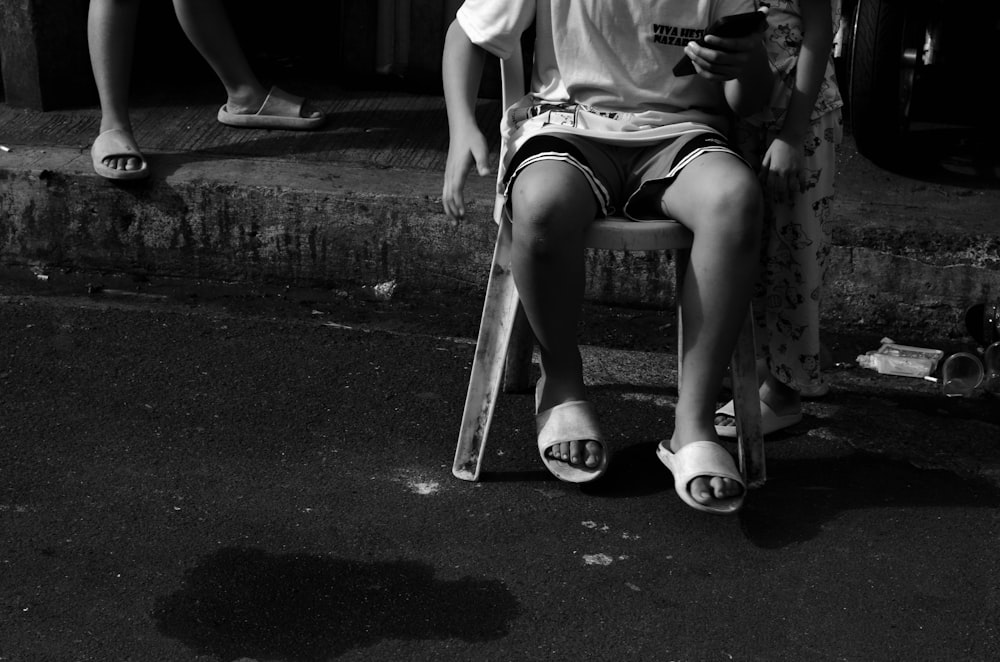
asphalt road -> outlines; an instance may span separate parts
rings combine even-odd
[[[223,294],[198,284],[167,290],[93,277],[86,284],[53,273],[48,280],[0,278],[0,656],[3,662],[122,660],[165,662],[371,660],[983,661],[1000,659],[1000,496],[996,399],[944,400],[928,382],[881,376],[841,364],[829,374],[835,390],[827,399],[808,404],[804,423],[768,442],[769,483],[751,494],[741,515],[725,519],[694,512],[679,500],[653,449],[671,426],[675,358],[669,347],[585,348],[594,401],[620,450],[604,483],[584,489],[560,483],[543,471],[534,450],[530,395],[507,395],[499,402],[483,481],[474,485],[451,478],[450,467],[473,349],[474,312],[401,298],[393,309],[348,292],[302,293],[282,289]],[[636,328],[669,330],[671,322],[646,311],[614,312]]]

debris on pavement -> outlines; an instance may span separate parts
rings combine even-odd
[[[944,353],[942,350],[917,347],[897,344],[891,338],[883,338],[881,347],[876,350],[871,350],[857,357],[857,363],[861,367],[875,370],[881,374],[885,374],[921,378],[927,377],[935,370]]]
[[[377,284],[374,288],[374,294],[377,299],[387,301],[391,299],[396,289],[397,285],[396,280],[392,280]]]

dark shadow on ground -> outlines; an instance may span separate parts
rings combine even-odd
[[[870,404],[873,399],[885,400],[897,412],[912,412],[913,417],[926,417],[930,421],[945,421],[952,420],[975,421],[1000,426],[1000,399],[981,388],[968,397],[945,397],[938,387],[923,391],[906,391],[900,390],[892,393],[891,400],[886,399],[885,392],[879,393],[877,388],[856,383],[851,393],[833,393],[825,402],[842,405],[845,410],[856,410]]]
[[[740,515],[746,537],[762,548],[779,548],[811,539],[820,533],[824,525],[845,511],[868,508],[977,507],[994,509],[1000,506],[1000,492],[988,485],[964,479],[949,471],[921,469],[905,462],[870,453],[857,452],[847,456],[823,459],[774,460],[768,464],[768,481],[764,486],[751,492]]]
[[[152,614],[161,633],[177,639],[201,655],[210,655],[227,661],[242,658],[291,660],[305,662],[326,660],[385,639],[491,641],[504,637],[518,613],[517,602],[500,580],[467,578],[451,581],[435,580],[432,566],[415,561],[363,562],[309,554],[273,554],[257,549],[227,548],[212,554],[187,571],[182,588],[157,600]]]

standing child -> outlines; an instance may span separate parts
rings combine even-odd
[[[91,0],[88,15],[88,45],[101,108],[100,130],[91,147],[93,169],[99,176],[114,180],[133,180],[149,177],[148,165],[134,138],[129,111],[129,87],[135,36],[140,0]],[[187,37],[214,70],[227,93],[227,102],[220,109],[216,118],[224,124],[249,128],[316,129],[324,123],[325,114],[298,97],[291,95],[276,87],[269,89],[263,86],[254,74],[237,40],[221,0],[174,0],[175,13]]]
[[[759,32],[737,38],[705,37],[704,43],[693,42],[719,17],[755,10],[753,0],[671,0],[655,3],[637,0],[465,0],[447,35],[443,63],[450,141],[443,191],[445,213],[458,220],[464,216],[463,186],[471,166],[488,175],[487,143],[476,122],[474,106],[486,50],[503,59],[520,47],[520,35],[534,23],[536,37],[530,93],[506,111],[503,128],[504,155],[497,187],[512,222],[512,271],[522,305],[540,347],[542,375],[535,392],[539,451],[548,470],[563,480],[582,482],[601,476],[611,455],[586,392],[576,335],[584,289],[584,233],[591,220],[616,212],[636,220],[670,217],[686,225],[695,236],[681,294],[684,311],[683,385],[677,403],[673,436],[657,446],[657,456],[672,471],[677,494],[694,509],[729,514],[741,507],[746,488],[730,454],[719,445],[713,422],[717,390],[751,298],[758,262],[763,199],[752,168],[727,144],[731,112],[748,115],[761,109],[770,95],[773,80]],[[686,53],[693,60],[697,74],[683,76],[671,72]]]
[[[760,180],[766,191],[765,232],[759,289],[754,298],[761,358],[758,365],[763,432],[767,434],[793,425],[802,419],[801,398],[824,396],[828,389],[820,372],[820,302],[829,245],[826,226],[830,218],[834,189],[836,147],[842,139],[841,97],[837,86],[831,52],[839,16],[839,0],[770,0],[766,44],[770,59],[779,73],[769,110],[739,122],[740,147],[751,163],[760,164]],[[716,431],[723,437],[737,436],[731,401],[716,413]]]

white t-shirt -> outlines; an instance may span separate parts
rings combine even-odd
[[[671,70],[682,57],[685,44],[700,37],[712,21],[722,16],[755,10],[755,0],[671,0],[655,2],[632,0],[466,0],[455,17],[472,42],[504,60],[520,47],[520,35],[534,22],[536,33],[530,103],[571,103],[606,112],[621,113],[623,131],[643,130],[687,122],[704,124],[723,132],[728,131],[728,109],[721,85],[696,75],[675,77]]]

